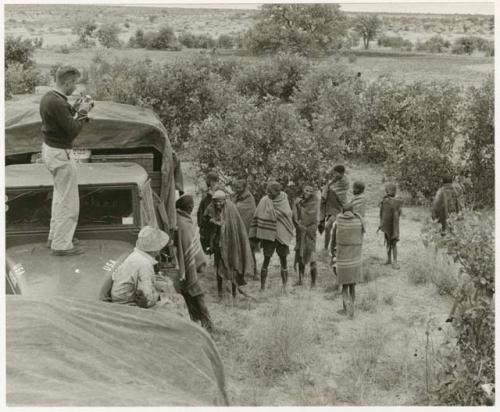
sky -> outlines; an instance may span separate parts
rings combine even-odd
[[[375,12],[398,13],[425,13],[448,14],[458,13],[459,14],[494,14],[494,2],[476,1],[414,1],[401,2],[387,1],[358,1],[354,0],[349,2],[334,2],[341,5],[342,10],[348,12]],[[222,1],[198,0],[198,2],[188,2],[191,4],[182,3],[174,1],[166,2],[159,1],[153,6],[174,7],[201,8],[225,8],[248,9],[257,9],[263,2],[258,3],[246,1]],[[285,1],[276,0],[271,3],[284,2],[291,2],[291,0]],[[145,2],[140,5],[150,5]],[[322,2],[317,0],[311,2]]]

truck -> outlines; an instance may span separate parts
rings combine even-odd
[[[44,164],[38,162],[42,141],[39,107],[40,95],[6,102],[5,132],[6,272],[6,290],[8,294],[20,294],[30,296],[68,296],[94,300],[99,299],[104,278],[132,249],[140,229],[146,225],[157,227],[174,235],[176,230],[175,191],[182,188],[182,175],[165,128],[152,110],[113,102],[96,102],[89,121],[75,141],[74,155],[80,161],[77,165],[80,203],[80,213],[75,235],[81,242],[86,251],[83,255],[63,258],[51,255],[46,245],[50,224],[53,183],[52,177]],[[165,263],[174,269],[177,265],[174,252],[170,249],[164,256]]]

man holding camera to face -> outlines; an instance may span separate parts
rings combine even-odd
[[[40,113],[42,121],[42,133],[44,141],[42,145],[42,159],[53,177],[54,183],[50,229],[47,245],[54,256],[69,256],[83,254],[84,250],[76,245],[77,241],[73,238],[79,215],[79,199],[76,164],[71,155],[74,140],[82,129],[84,122],[88,120],[87,114],[94,105],[89,95],[84,99],[79,99],[73,107],[66,98],[74,92],[80,73],[76,68],[69,66],[62,66],[57,71],[55,88],[46,93],[42,98],[40,104]]]

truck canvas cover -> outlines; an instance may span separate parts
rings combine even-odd
[[[37,299],[8,295],[6,299],[6,368],[7,372],[6,393],[7,406],[224,406],[228,404],[223,367],[218,351],[211,337],[198,326],[162,309],[152,310],[102,302],[90,302],[59,297]]]
[[[107,101],[96,101],[95,106],[90,114],[91,120],[85,125],[75,141],[75,147],[81,147],[87,149],[106,149],[151,147],[162,153],[162,176],[161,197],[164,203],[169,220],[168,224],[170,228],[176,228],[175,197],[175,183],[174,170],[177,165],[174,161],[172,148],[165,128],[154,112],[149,109]],[[5,102],[5,156],[27,153],[40,152],[43,140],[41,132],[41,120],[39,112],[40,95],[36,95]]]

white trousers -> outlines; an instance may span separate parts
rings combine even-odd
[[[48,239],[52,241],[52,250],[67,250],[73,247],[72,241],[77,224],[79,213],[79,197],[76,165],[74,161],[70,156],[71,150],[54,148],[42,143],[42,159],[53,177],[54,181],[50,227]]]

